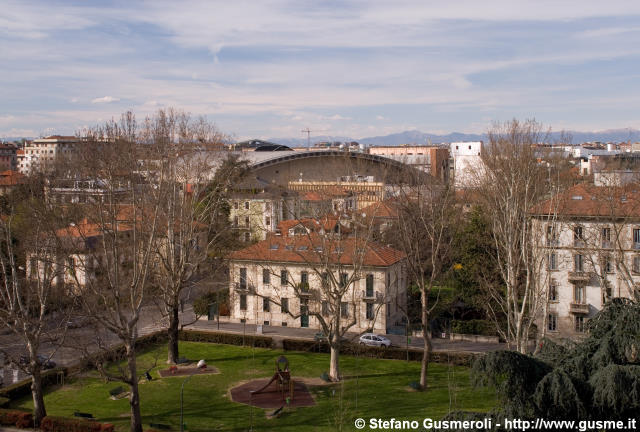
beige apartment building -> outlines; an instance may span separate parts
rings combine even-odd
[[[288,235],[271,235],[265,240],[233,253],[229,256],[230,268],[230,317],[232,321],[275,326],[322,328],[316,314],[329,317],[332,304],[328,301],[326,284],[335,283],[345,284],[346,292],[339,305],[341,318],[346,324],[354,319],[356,323],[350,330],[356,332],[372,331],[385,334],[387,327],[401,324],[406,308],[406,286],[407,282],[405,256],[402,252],[373,243],[360,244],[353,238],[326,242],[326,237],[311,235]]]
[[[640,193],[633,187],[611,188],[580,184],[537,206],[531,212],[534,231],[540,240],[538,252],[544,254],[545,262],[540,279],[547,302],[545,312],[538,319],[539,332],[544,329],[548,337],[578,338],[585,333],[588,320],[601,310],[604,304],[614,298],[638,298],[640,293]]]

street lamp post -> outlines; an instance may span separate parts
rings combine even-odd
[[[184,387],[187,382],[192,378],[197,371],[199,369],[195,369],[182,383],[181,387],[180,406],[180,432],[184,432],[183,411],[183,401]]]

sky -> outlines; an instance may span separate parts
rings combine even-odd
[[[310,128],[311,134],[360,138],[414,130],[442,134],[450,132],[484,133],[494,121],[533,118],[554,130],[592,131],[640,126],[640,2],[631,0],[443,1],[310,0],[110,1],[48,1],[3,0],[0,15],[0,137],[72,134],[132,110],[141,118],[161,108],[175,107],[213,121],[221,131],[237,139],[286,137],[304,138],[303,129]]]

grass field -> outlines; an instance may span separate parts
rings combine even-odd
[[[191,342],[180,342],[181,354],[191,359],[206,359],[207,363],[219,369],[220,374],[195,376],[185,385],[184,400],[186,430],[194,432],[218,430],[231,431],[317,431],[340,430],[339,424],[345,425],[341,430],[354,430],[353,421],[360,416],[366,419],[371,417],[421,420],[425,417],[439,418],[452,409],[487,411],[495,405],[495,397],[491,390],[472,388],[469,383],[468,368],[431,364],[429,372],[430,388],[424,392],[415,392],[407,384],[419,378],[419,363],[393,360],[382,360],[344,356],[340,359],[344,381],[340,384],[310,387],[318,405],[312,407],[292,409],[274,419],[266,419],[265,410],[235,403],[228,398],[228,390],[240,381],[271,376],[274,370],[274,361],[283,351]],[[49,389],[45,397],[48,415],[71,416],[76,411],[91,413],[100,421],[114,423],[119,431],[127,430],[129,410],[128,399],[114,401],[109,399],[109,390],[118,387],[118,383],[106,383],[93,371],[81,377],[68,379],[65,386]],[[174,430],[179,430],[180,403],[180,387],[185,377],[160,378],[157,369],[165,368],[166,346],[162,345],[146,351],[139,358],[139,370],[143,371],[158,359],[158,366],[151,373],[154,378],[151,382],[142,381],[140,385],[142,414],[145,429],[150,422],[171,425]],[[286,352],[293,376],[317,378],[328,368],[328,354]],[[26,398],[12,403],[15,408],[32,409],[31,399]]]

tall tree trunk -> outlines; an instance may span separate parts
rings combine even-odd
[[[179,334],[179,302],[175,301],[171,306],[171,310],[169,314],[168,339],[168,356],[167,363],[174,364],[178,363],[179,355],[179,348],[178,344]]]
[[[31,372],[32,376],[31,383],[32,396],[34,405],[34,422],[36,426],[40,424],[41,420],[47,415],[46,412],[43,394],[42,380],[40,366],[35,366]]]
[[[131,412],[130,429],[131,432],[142,432],[142,421],[141,417],[139,393],[136,358],[134,345],[132,343],[127,346],[127,360],[129,369],[130,381],[130,408]]]
[[[427,377],[428,369],[432,347],[430,329],[427,292],[423,288],[421,295],[422,309],[421,314],[421,318],[423,330],[423,354],[421,363],[420,386],[423,390],[427,388]]]
[[[330,364],[329,377],[331,381],[336,382],[340,381],[339,358],[339,343],[332,342],[330,346]]]

